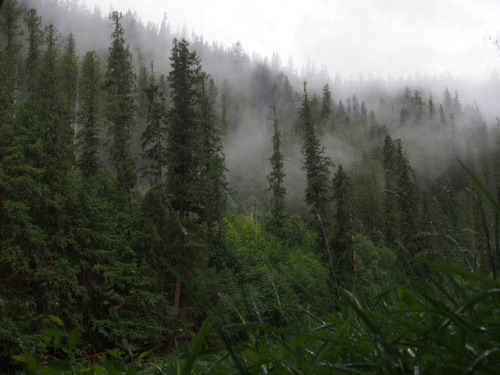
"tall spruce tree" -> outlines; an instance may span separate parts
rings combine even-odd
[[[166,164],[167,162],[167,184],[169,193],[174,197],[172,203],[175,209],[179,211],[179,217],[183,222],[185,213],[194,207],[194,204],[198,197],[196,196],[198,172],[200,159],[199,150],[200,139],[197,124],[196,102],[197,98],[196,89],[200,81],[200,75],[201,69],[200,62],[195,52],[190,52],[188,48],[189,43],[184,39],[180,41],[174,40],[171,57],[171,65],[172,69],[168,77],[172,107],[168,110],[168,130]]]
[[[7,0],[3,6],[0,15],[0,34],[5,42],[5,44],[0,52],[0,106],[2,115],[12,117],[11,109],[17,98],[18,63],[17,59],[17,55],[22,45],[17,40],[22,33],[19,23],[19,19],[22,11],[18,5],[16,0]],[[2,122],[8,120],[0,118]]]
[[[68,126],[71,124],[75,125],[75,115],[77,90],[78,72],[78,60],[76,56],[76,46],[74,36],[70,33],[67,38],[59,64],[60,68],[60,82],[59,86],[62,94],[62,104],[64,113]],[[73,135],[76,136],[76,130]]]
[[[135,162],[130,153],[131,129],[135,107],[134,102],[134,76],[131,53],[125,43],[124,32],[120,21],[122,17],[121,13],[115,11],[110,16],[114,29],[111,36],[112,41],[109,51],[107,69],[105,77],[106,101],[107,105],[106,112],[107,119],[110,123],[112,139],[110,150],[111,160],[116,173],[118,184],[118,190],[123,208],[128,209],[131,204],[131,193],[136,181]]]
[[[320,120],[327,119],[329,118],[332,112],[332,98],[330,89],[328,84],[326,84],[323,88],[323,92],[321,104]]]
[[[147,111],[146,115],[147,123],[145,130],[142,135],[143,158],[147,160],[151,163],[148,172],[151,176],[152,185],[161,189],[164,182],[163,171],[166,164],[166,139],[167,135],[166,122],[166,101],[165,94],[159,84],[154,72],[153,63],[151,63],[151,71],[148,78],[148,84],[144,89],[147,99]]]
[[[311,220],[318,234],[318,245],[324,265],[329,259],[329,251],[326,233],[326,229],[329,225],[330,218],[329,207],[330,198],[329,179],[329,167],[334,165],[328,157],[324,156],[324,150],[317,135],[315,127],[314,117],[307,91],[307,86],[304,82],[304,93],[300,111],[300,120],[302,127],[303,140],[302,151],[304,158],[302,167],[306,174],[306,179],[305,202],[310,207]]]
[[[228,184],[226,178],[225,158],[220,135],[221,133],[221,127],[216,115],[214,107],[217,98],[216,87],[212,78],[203,72],[200,75],[200,80],[198,92],[198,119],[201,130],[202,139],[201,142],[201,150],[202,160],[200,174],[200,215],[203,221],[206,223],[210,240],[219,245],[222,240],[222,225],[228,188]]]
[[[417,220],[417,197],[415,189],[414,174],[409,163],[404,154],[402,143],[399,139],[394,141],[388,134],[385,139],[383,152],[384,162],[384,169],[385,183],[384,188],[385,224],[385,234],[388,244],[396,248],[400,263],[407,273],[413,273],[407,256],[414,255],[417,251],[417,244],[414,237],[418,230],[416,226]]]
[[[332,249],[333,263],[334,267],[333,271],[339,283],[345,287],[352,287],[352,282],[355,270],[355,251],[353,246],[354,228],[354,198],[350,178],[341,165],[339,165],[333,179],[334,222],[333,230]]]
[[[268,159],[271,165],[271,173],[267,176],[268,186],[267,190],[272,192],[271,201],[271,218],[269,224],[269,226],[274,233],[280,237],[283,235],[282,230],[285,217],[285,203],[286,189],[284,185],[284,181],[285,175],[284,170],[284,157],[281,151],[281,135],[275,102],[273,102],[270,107],[272,112],[273,120],[272,150],[273,150],[272,156]]]
[[[23,20],[26,25],[28,33],[27,37],[28,45],[28,55],[26,61],[26,68],[27,90],[29,95],[33,96],[35,91],[37,66],[39,65],[41,43],[43,43],[43,32],[41,26],[41,17],[37,15],[36,10],[32,8],[25,12]]]
[[[45,165],[46,179],[52,199],[61,195],[67,182],[67,176],[72,167],[74,156],[72,130],[68,124],[64,104],[64,99],[60,89],[59,39],[57,29],[51,24],[44,29],[44,47],[39,68],[39,76],[37,109],[41,128],[46,130],[44,144],[46,152],[46,158],[41,162]],[[61,208],[61,202],[57,199],[51,202],[54,208]]]
[[[199,201],[198,193],[200,162],[200,136],[196,108],[197,96],[196,89],[200,81],[200,75],[201,69],[200,62],[195,52],[190,52],[188,48],[189,43],[184,39],[180,41],[174,39],[170,60],[172,69],[168,77],[172,107],[168,110],[168,131],[166,160],[167,178],[167,189],[172,198],[171,202],[174,209],[178,211],[178,216],[181,227],[176,240],[181,251],[176,254],[176,263],[177,271],[181,274],[188,258],[185,253],[188,249],[184,238],[186,216],[190,210],[194,209]],[[181,293],[181,281],[177,277],[174,298],[174,312],[178,315]]]
[[[98,153],[100,143],[99,138],[99,130],[100,96],[101,98],[100,90],[102,78],[101,73],[100,61],[95,51],[88,51],[84,57],[81,66],[80,91],[81,109],[79,115],[80,120],[83,126],[78,135],[81,151],[78,164],[84,175],[89,176],[96,175],[100,165]]]

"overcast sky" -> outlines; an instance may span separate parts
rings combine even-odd
[[[91,9],[98,3],[103,13],[107,13],[113,3],[113,9],[125,12],[129,9],[137,11],[143,22],[152,21],[159,24],[166,12],[173,31],[186,25],[189,32],[193,31],[210,42],[218,41],[229,47],[239,40],[250,56],[254,50],[261,55],[271,57],[273,51],[278,51],[285,65],[290,55],[298,68],[309,60],[319,69],[324,65],[332,78],[337,72],[344,78],[372,75],[390,76],[397,78],[417,73],[434,75],[449,74],[473,81],[487,79],[500,65],[500,55],[490,41],[489,37],[500,37],[500,0],[309,0],[305,1],[253,0],[79,0]]]

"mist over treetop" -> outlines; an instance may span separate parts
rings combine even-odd
[[[500,86],[497,76],[476,84],[448,75],[414,75],[396,78],[367,75],[349,79],[309,63],[300,69],[274,52],[270,59],[237,42],[226,45],[185,30],[173,31],[169,19],[144,25],[136,13],[115,11],[105,14],[82,7],[78,1],[7,0],[0,13],[0,275],[0,367],[34,372],[57,368],[75,372],[108,369],[130,373],[140,366],[189,373],[198,365],[201,372],[291,372],[291,365],[310,374],[373,368],[373,373],[438,372],[450,368],[495,373],[500,353],[492,311],[498,310],[497,279],[500,262],[498,195],[500,191],[500,124],[496,94]],[[398,29],[401,19],[376,18],[371,21]],[[399,4],[392,12],[402,16],[408,9]],[[351,51],[340,43],[338,53]],[[327,1],[319,9],[329,10]]]

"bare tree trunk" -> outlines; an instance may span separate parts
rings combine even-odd
[[[176,319],[179,315],[181,289],[182,283],[181,285],[181,281],[177,276],[176,281],[175,291],[174,298],[174,316]],[[184,208],[182,202],[179,209],[179,218],[181,225],[184,225]],[[177,266],[176,266],[178,274],[180,275],[182,270],[182,264],[181,260],[177,260]],[[183,239],[181,242],[181,246],[182,248]]]

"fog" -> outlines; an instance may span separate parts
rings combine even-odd
[[[228,0],[194,0],[176,1],[144,0],[139,3],[131,0],[85,0],[85,4],[92,9],[97,4],[105,14],[112,7],[125,13],[129,9],[136,12],[145,24],[150,21],[159,24],[166,13],[174,31],[186,28],[189,34],[193,31],[210,42],[216,41],[229,46],[239,41],[251,56],[254,51],[270,58],[276,50],[286,65],[292,57],[297,70],[312,63],[319,69],[325,68],[331,76],[339,74],[346,78],[372,75],[392,78],[407,77],[411,74],[434,75],[448,74],[471,81],[481,81],[488,78],[498,66],[497,53],[488,39],[500,36],[498,17],[500,13],[500,2],[493,0],[480,0],[472,2],[465,0],[376,0],[366,1],[312,0],[308,2],[290,1],[285,4],[277,0],[234,1]]]
[[[248,210],[256,200],[265,209],[270,195],[266,191],[271,151],[272,122],[269,116],[269,103],[277,97],[280,126],[284,133],[283,146],[288,206],[291,213],[305,213],[304,200],[305,179],[301,160],[300,125],[297,118],[303,92],[302,83],[307,80],[310,97],[318,103],[325,83],[330,85],[333,102],[347,104],[354,96],[376,115],[377,126],[390,132],[393,139],[401,138],[407,156],[416,175],[423,180],[437,179],[454,157],[472,147],[474,152],[481,151],[481,144],[465,145],[473,130],[480,126],[492,126],[499,115],[500,80],[495,70],[500,63],[496,47],[487,37],[500,34],[494,15],[500,8],[495,1],[479,1],[470,5],[462,1],[451,2],[374,0],[366,4],[358,0],[345,4],[316,0],[309,3],[306,11],[293,3],[282,9],[276,1],[268,1],[265,8],[259,0],[238,10],[239,3],[190,1],[158,4],[145,0],[135,13],[136,2],[121,1],[113,7],[124,12],[123,24],[135,65],[144,65],[154,59],[157,74],[169,74],[171,45],[173,37],[187,37],[199,55],[204,70],[212,75],[218,88],[219,100],[217,110],[220,114],[221,97],[225,96],[230,130],[223,138],[229,181],[234,192],[232,204],[239,210]],[[37,7],[45,23],[53,22],[63,35],[74,33],[79,56],[89,49],[95,49],[105,59],[110,42],[111,26],[105,15],[111,8],[108,1],[94,1],[66,5],[71,11],[57,12],[47,6],[51,1],[22,0],[22,3]],[[442,103],[445,90],[459,97],[464,113],[453,125],[440,127],[414,124],[400,126],[399,117],[403,104],[402,98],[407,87],[412,93],[418,89],[425,103],[432,97],[437,106]],[[380,135],[369,138],[368,144],[355,144],[347,128],[320,133],[325,153],[337,167],[340,163],[350,172],[355,173],[366,160],[366,152],[373,159],[381,158],[383,139]],[[283,91],[285,77],[290,81],[292,91],[286,100]],[[82,22],[82,12],[88,17]],[[361,134],[369,130],[356,129]]]

